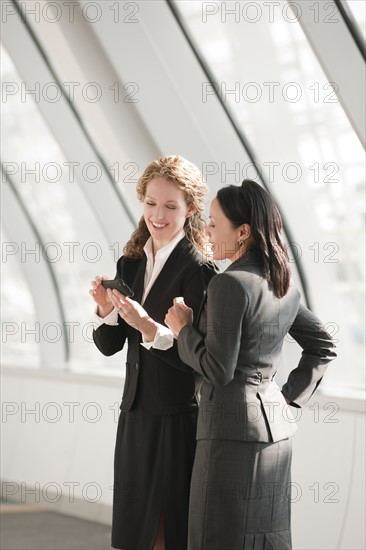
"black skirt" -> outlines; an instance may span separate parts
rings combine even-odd
[[[161,514],[164,519],[165,543],[166,550],[186,550],[190,483],[195,451],[196,439],[197,410],[178,414],[155,416],[137,409],[120,413],[116,443],[114,469],[114,491],[112,537],[112,547],[125,550],[149,550],[153,548],[157,535]]]

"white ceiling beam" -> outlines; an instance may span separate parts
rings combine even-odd
[[[330,82],[336,85],[334,89],[341,103],[348,118],[364,148],[366,144],[365,105],[365,86],[366,82],[365,73],[365,63],[362,55],[357,45],[340,13],[334,0],[329,0],[325,2],[294,2],[288,0],[310,44]]]

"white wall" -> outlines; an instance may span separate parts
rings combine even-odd
[[[37,500],[61,512],[109,524],[111,520],[114,439],[117,425],[118,409],[123,383],[121,379],[53,372],[4,369],[2,379],[2,466],[3,494],[9,498],[32,503]],[[361,401],[325,395],[318,393],[307,408],[300,412],[299,429],[294,439],[294,450],[292,484],[294,550],[307,550],[362,549],[366,547],[364,536],[364,505],[365,417]]]

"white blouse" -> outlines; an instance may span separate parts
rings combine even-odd
[[[169,243],[157,251],[154,262],[152,246],[152,237],[149,238],[144,247],[144,251],[147,257],[144,281],[144,288],[141,305],[143,305],[147,296],[170,255],[179,242],[184,238],[185,234],[183,228],[180,233]],[[172,331],[167,327],[157,323],[157,330],[154,341],[150,342],[143,341],[141,344],[147,349],[153,347],[157,349],[164,350],[171,348],[173,346],[174,338]],[[99,317],[97,314],[98,307],[96,306],[94,313],[94,322],[99,326],[103,323],[114,326],[118,326],[118,311],[114,308],[110,314],[103,318]]]

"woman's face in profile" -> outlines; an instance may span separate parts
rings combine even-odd
[[[169,181],[161,178],[154,178],[147,185],[146,192],[143,203],[143,213],[146,224],[155,244],[160,248],[170,242],[180,232],[184,225],[186,218],[191,212],[185,201],[183,191],[180,190],[175,183]]]
[[[239,248],[239,242],[240,230],[232,228],[231,223],[222,210],[219,202],[217,198],[214,198],[211,203],[210,210],[209,223],[207,229],[207,234],[209,238],[209,241],[212,246],[213,258],[215,260],[221,260],[228,259],[232,261],[236,259]]]

